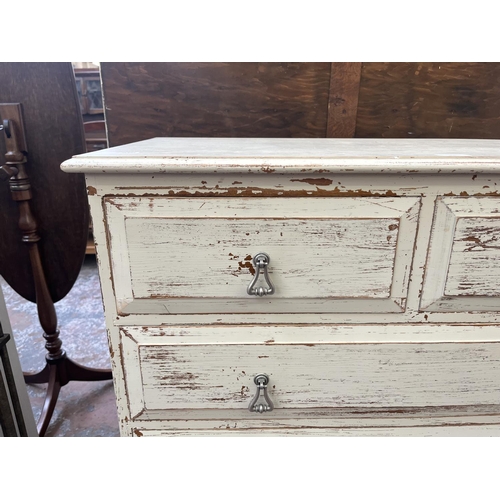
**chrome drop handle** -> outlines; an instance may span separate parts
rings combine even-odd
[[[269,277],[268,272],[268,266],[270,262],[270,258],[268,254],[261,252],[254,256],[253,261],[256,271],[255,275],[253,279],[247,288],[247,293],[250,295],[256,295],[260,297],[266,295],[270,295],[274,294],[275,290],[273,285]],[[255,287],[261,273],[263,271],[265,280],[268,288],[261,287]]]
[[[269,382],[269,377],[264,374],[255,375],[254,382],[257,386],[257,390],[256,394],[250,403],[248,409],[252,412],[257,412],[261,413],[265,412],[269,412],[273,410],[274,406],[268,394],[267,386]],[[258,401],[261,396],[263,397],[265,404],[262,403],[258,404]]]

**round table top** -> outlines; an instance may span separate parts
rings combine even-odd
[[[89,214],[83,174],[67,174],[61,171],[60,164],[71,156],[85,152],[83,125],[71,63],[0,63],[0,103],[22,103],[28,153],[27,171],[32,188],[31,209],[38,226],[41,239],[38,243],[42,262],[52,300],[56,302],[62,299],[71,289],[78,276],[84,258],[88,232]],[[22,243],[19,225],[19,204],[12,199],[8,181],[0,181],[0,273],[11,287],[25,299],[36,302],[35,288],[27,244]],[[4,134],[0,132],[0,160],[4,163],[5,145]]]

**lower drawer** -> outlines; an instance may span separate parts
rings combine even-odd
[[[345,342],[323,341],[310,343],[290,340],[240,341],[238,335],[232,343],[226,334],[224,342],[201,341],[202,335],[189,340],[189,328],[177,333],[185,340],[173,342],[173,332],[160,329],[122,328],[120,332],[126,390],[131,420],[206,419],[283,419],[328,418],[330,413],[343,408],[384,408],[388,409],[496,405],[500,404],[500,342]],[[262,373],[269,377],[268,395],[274,406],[272,411],[261,414],[249,411],[249,404],[257,393],[254,377]],[[253,328],[247,327],[249,339]],[[257,403],[264,403],[263,393]]]

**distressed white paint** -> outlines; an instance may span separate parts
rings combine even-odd
[[[352,198],[234,199],[116,198],[106,198],[112,264],[119,311],[123,313],[144,312],[167,314],[221,312],[285,312],[290,313],[313,312],[400,312],[406,294],[418,219],[419,198]],[[247,287],[256,272],[251,259],[262,250],[272,257],[268,272],[277,292],[271,297],[261,298],[247,295]]]
[[[499,406],[486,406],[428,407],[420,409],[410,408],[392,408],[388,411],[383,409],[369,408],[339,408],[326,412],[322,410],[309,410],[307,415],[299,412],[287,411],[289,418],[267,415],[248,414],[246,418],[227,418],[227,412],[212,411],[220,415],[210,420],[196,419],[194,412],[185,411],[183,416],[166,418],[163,414],[162,427],[158,426],[159,413],[149,412],[152,418],[135,421],[131,434],[135,436],[159,436],[198,435],[235,436],[256,435],[288,435],[349,436],[486,436],[500,436],[500,423]]]
[[[478,232],[482,226],[496,232],[495,212],[500,181],[500,141],[442,140],[364,140],[156,139],[78,157],[64,163],[65,171],[86,171],[110,345],[122,435],[251,435],[264,433],[288,435],[500,435],[498,358],[500,306],[495,288],[497,249]],[[286,244],[273,249],[271,275],[278,280],[277,270],[302,283],[302,295],[293,296],[297,289],[280,282],[288,297],[244,297],[248,276],[238,272],[230,295],[224,296],[222,281],[211,294],[206,275],[198,289],[185,257],[201,250],[212,258],[231,245],[245,248],[246,239],[240,233],[264,208],[267,238],[284,222],[306,222],[293,234],[292,256],[306,247],[306,230],[315,230],[318,247],[330,228],[355,226],[356,237],[334,248],[344,251],[349,270],[332,259],[325,273],[337,281],[341,295],[331,295],[332,279],[312,288],[327,257],[310,260],[307,277],[291,272],[273,255]],[[268,415],[251,414],[238,399],[233,370],[260,370],[252,359],[272,352],[265,368],[283,384],[275,392],[277,408]],[[199,376],[200,388],[182,391],[179,385],[165,383],[176,376]],[[352,249],[363,233],[372,245],[356,267]],[[398,223],[396,242],[383,243],[384,225],[392,218]],[[190,294],[181,299],[172,285],[172,273]],[[488,260],[466,248],[477,237]],[[221,385],[216,368],[225,363],[232,367]],[[155,359],[156,352],[174,354],[177,362]],[[174,224],[178,241],[166,238],[168,224]],[[236,396],[223,401],[210,401],[226,391]],[[351,414],[342,400],[354,402],[358,416]],[[170,248],[180,253],[177,262],[165,251]],[[217,231],[225,236],[223,245],[214,242]],[[226,268],[210,264],[215,274]],[[261,304],[257,313],[248,304]],[[361,220],[369,223],[363,232]],[[312,407],[313,398],[321,407]]]
[[[500,433],[500,425],[465,425],[460,424],[447,426],[439,425],[434,426],[390,427],[371,427],[338,428],[333,427],[313,428],[299,426],[286,429],[266,429],[256,428],[244,430],[228,428],[201,430],[168,430],[160,428],[150,429],[133,428],[132,435],[140,437],[176,437],[180,436],[201,437],[211,436],[218,437],[224,437],[263,436],[282,437],[299,435],[313,437],[392,437],[396,436],[401,437],[498,437]]]
[[[134,421],[134,425],[147,429],[157,429],[160,420],[164,429],[180,430],[193,429],[261,429],[311,427],[317,428],[354,427],[390,427],[456,425],[496,425],[500,424],[499,405],[461,406],[396,407],[385,408],[375,407],[344,407],[273,410],[274,412],[261,414],[244,410],[228,410],[216,409],[210,410],[210,419],[206,419],[206,410],[145,410]]]
[[[481,325],[469,324],[458,325],[446,324],[401,324],[389,323],[385,324],[364,325],[358,324],[353,325],[341,324],[330,325],[324,324],[300,325],[259,325],[258,329],[253,325],[240,326],[228,325],[196,325],[178,326],[166,325],[159,327],[140,326],[119,328],[122,335],[127,335],[138,344],[164,343],[173,344],[224,344],[245,343],[268,344],[288,344],[299,343],[303,344],[342,343],[369,343],[448,343],[452,342],[469,343],[481,343],[500,342],[500,328],[496,325],[485,324]]]
[[[324,173],[347,173],[353,171],[360,173],[454,173],[461,169],[466,173],[497,173],[500,165],[498,140],[479,140],[357,139],[274,139],[257,138],[245,139],[211,138],[155,138],[148,140],[78,156],[63,163],[62,168],[68,172],[83,172],[90,173],[103,172],[148,174],[155,173],[207,174],[212,173],[251,173],[278,171],[293,173],[319,172]]]
[[[229,344],[170,344],[168,338],[155,337],[153,342],[137,343],[135,348],[130,345],[131,337],[127,337],[126,363],[128,367],[126,379],[130,392],[141,392],[141,397],[131,398],[131,413],[136,414],[146,408],[150,410],[179,409],[209,409],[245,410],[255,392],[254,377],[257,373],[266,373],[270,378],[269,392],[276,410],[342,407],[440,406],[494,404],[500,400],[500,343],[443,343],[395,344],[382,343],[368,344],[297,343]]]
[[[436,201],[436,213],[432,232],[424,290],[422,298],[422,307],[427,310],[472,311],[498,311],[500,307],[500,199],[496,197],[439,197]]]

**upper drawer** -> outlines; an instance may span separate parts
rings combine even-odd
[[[395,198],[180,198],[157,197],[153,198],[105,197],[105,208],[110,246],[111,263],[118,313],[151,313],[174,314],[220,313],[381,312],[400,312],[404,309],[420,204],[419,197]],[[275,294],[262,297],[247,295],[247,288],[256,272],[252,257],[263,251],[270,256],[269,275],[275,289]],[[264,286],[265,280],[261,276],[256,286]]]
[[[500,199],[496,197],[437,197],[436,206],[421,304],[421,309],[429,311],[500,311]]]

